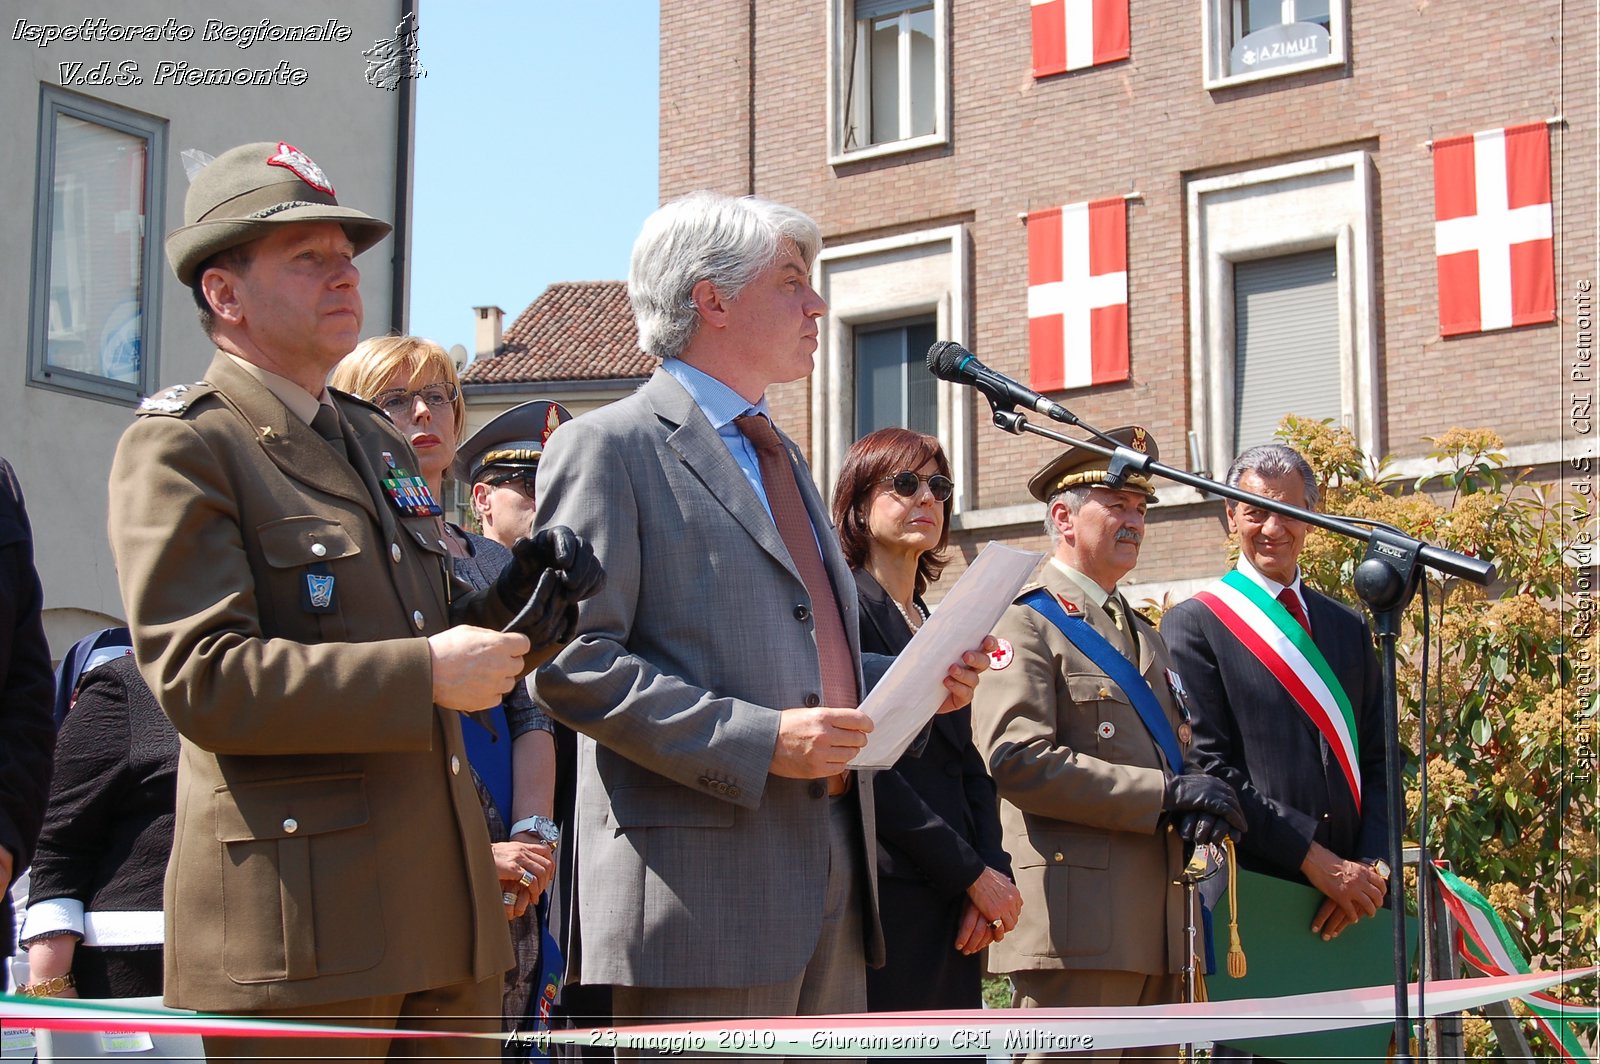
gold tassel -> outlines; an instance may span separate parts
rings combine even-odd
[[[1247,963],[1239,931],[1239,918],[1237,898],[1237,883],[1238,873],[1235,846],[1231,836],[1224,836],[1224,846],[1226,851],[1230,913],[1229,927],[1230,941],[1227,958],[1227,968],[1229,976],[1236,979],[1245,977],[1247,973]]]

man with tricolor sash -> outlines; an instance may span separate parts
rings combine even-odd
[[[1192,762],[1236,788],[1249,828],[1238,848],[1244,868],[1310,884],[1326,897],[1310,923],[1309,932],[1329,941],[1352,923],[1375,914],[1384,901],[1387,879],[1387,795],[1378,669],[1368,628],[1358,612],[1302,584],[1298,563],[1310,526],[1248,503],[1227,504],[1228,527],[1238,536],[1241,555],[1234,571],[1165,614],[1161,629],[1194,703]],[[1226,475],[1227,485],[1303,508],[1315,508],[1320,495],[1311,466],[1293,448],[1277,443],[1250,448],[1237,458]]]
[[[1055,552],[994,629],[1003,653],[974,696],[973,731],[998,788],[1005,847],[1013,856],[1024,907],[1016,929],[990,948],[990,969],[1010,975],[1019,1007],[1094,1007],[1162,1004],[1178,1001],[1185,953],[1185,923],[1177,880],[1184,863],[1184,841],[1215,842],[1244,824],[1238,801],[1224,780],[1184,769],[1190,729],[1184,686],[1155,627],[1130,608],[1116,586],[1137,564],[1148,504],[1154,494],[1148,478],[1134,474],[1113,482],[1106,457],[1073,445],[1029,480],[1029,491],[1045,505]],[[1144,429],[1133,425],[1110,433],[1125,447],[1155,456],[1156,444]],[[1128,1059],[1176,1058],[1175,1046],[1127,1050]],[[1095,1059],[1123,1059],[1123,1051],[1094,1048]],[[1052,1046],[1018,1045],[1030,1061]]]

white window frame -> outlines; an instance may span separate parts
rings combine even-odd
[[[1235,458],[1233,441],[1235,340],[1233,263],[1331,247],[1336,250],[1339,284],[1341,416],[1367,454],[1381,452],[1378,431],[1376,273],[1373,246],[1372,164],[1368,153],[1359,151],[1195,181],[1189,184],[1186,195],[1189,243],[1191,426],[1197,437],[1204,472],[1219,476]]]
[[[949,29],[949,0],[933,0],[934,40],[934,131],[930,134],[845,149],[845,133],[854,118],[861,129],[869,125],[871,90],[866,58],[871,46],[854,47],[858,31],[854,0],[829,0],[828,78],[829,164],[835,166],[949,143],[950,121],[948,63]],[[900,41],[900,104],[902,128],[909,127],[911,102],[909,16],[903,13]],[[847,101],[848,87],[854,82],[854,98]],[[856,114],[846,114],[847,105]]]
[[[1308,71],[1346,65],[1348,50],[1348,0],[1330,0],[1329,10],[1330,53],[1327,57],[1251,73],[1235,74],[1229,71],[1230,52],[1238,37],[1234,30],[1237,23],[1240,0],[1201,0],[1203,44],[1203,84],[1206,89],[1213,90],[1279,77],[1290,76]],[[1297,0],[1282,0],[1287,11]]]
[[[964,345],[969,342],[968,239],[964,226],[955,225],[896,236],[825,248],[813,266],[813,285],[831,305],[820,335],[811,397],[812,433],[810,463],[819,480],[824,499],[830,497],[847,453],[854,440],[855,403],[854,328],[933,315],[938,336]],[[952,506],[957,514],[972,506],[974,479],[970,390],[941,380],[936,385],[938,437],[950,461],[957,487]],[[936,282],[884,291],[850,283],[851,268],[872,266],[872,259],[890,260],[897,251],[935,247],[942,244],[949,263]]]
[[[158,385],[161,294],[163,269],[161,256],[165,203],[166,122],[98,99],[83,97],[46,84],[41,89],[38,123],[36,181],[33,221],[32,289],[29,302],[28,385],[129,404],[152,392]],[[140,381],[133,383],[50,364],[49,359],[51,261],[55,202],[56,139],[57,119],[65,115],[146,141],[144,237],[141,257],[140,340]],[[69,199],[81,204],[81,189],[68,185]]]

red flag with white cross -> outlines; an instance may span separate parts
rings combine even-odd
[[[1441,334],[1446,336],[1488,331],[1554,320],[1554,281],[1550,155],[1548,127],[1541,122],[1436,141],[1433,148],[1436,219],[1435,225]]]
[[[1127,380],[1129,376],[1126,203],[1119,197],[1030,212],[1027,223],[1029,258],[1028,316],[1031,388],[1042,393]]]
[[[1033,77],[1037,78],[1129,58],[1130,53],[1129,0],[1032,0]]]

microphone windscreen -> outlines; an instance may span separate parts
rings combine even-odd
[[[954,382],[959,381],[958,368],[963,359],[970,357],[970,353],[957,342],[945,340],[940,340],[931,345],[927,353],[926,362],[929,371],[941,379]]]

